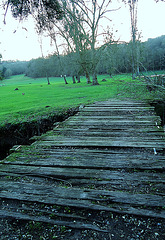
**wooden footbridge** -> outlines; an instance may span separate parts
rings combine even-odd
[[[100,102],[81,108],[79,112],[74,116],[61,123],[56,123],[53,130],[39,137],[33,138],[33,143],[29,146],[14,146],[14,152],[5,159],[0,162],[0,196],[1,200],[0,217],[6,217],[43,222],[75,228],[82,229],[92,229],[98,231],[108,231],[105,221],[99,222],[95,221],[94,215],[90,216],[93,212],[100,214],[104,212],[109,212],[109,214],[128,214],[165,219],[165,177],[164,173],[165,159],[165,136],[160,124],[160,119],[154,113],[154,109],[145,103],[132,101],[108,100],[110,101]]]

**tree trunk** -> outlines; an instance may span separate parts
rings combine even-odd
[[[92,85],[99,85],[97,78],[96,72],[93,73]]]
[[[66,85],[67,83],[68,85],[67,79],[66,81],[66,76],[64,75],[63,77]]]
[[[132,78],[133,80],[136,79],[136,73],[137,59],[137,54],[136,50],[137,52],[136,43],[136,36],[135,31],[136,33],[135,28],[134,29],[132,25],[133,30],[131,31],[133,32],[132,35]]]
[[[136,76],[138,77],[140,75],[139,64],[137,66],[137,71]]]
[[[86,70],[85,77],[86,75],[87,84],[91,83],[89,74]]]
[[[76,83],[75,78],[76,77],[72,76],[73,84],[75,84]]]
[[[78,83],[80,83],[80,75],[78,75],[76,76],[77,82]]]
[[[49,86],[50,84],[49,78],[47,73],[46,71],[46,76],[48,84]]]

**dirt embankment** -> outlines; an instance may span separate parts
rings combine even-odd
[[[63,112],[57,112],[50,116],[48,115],[47,117],[41,118],[39,120],[20,123],[18,124],[6,124],[4,127],[0,128],[0,159],[1,159],[5,158],[8,154],[10,149],[15,145],[26,145],[30,144],[30,138],[36,135],[39,136],[47,131],[52,129],[53,128],[55,123],[63,121],[70,116],[74,115],[78,110],[78,108],[71,108]]]
[[[161,125],[164,126],[165,124],[165,99],[163,100],[164,99],[160,100],[156,100],[151,103],[151,105],[155,107],[155,111],[157,115],[161,117]]]

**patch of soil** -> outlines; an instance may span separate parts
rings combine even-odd
[[[164,126],[165,124],[165,100],[161,99],[163,100],[156,100],[151,103],[150,104],[155,107],[155,111],[158,116],[160,116],[161,120],[161,125]]]
[[[17,124],[7,124],[2,128],[0,128],[0,159],[4,159],[9,153],[9,150],[15,145],[28,145],[32,143],[29,141],[31,137],[35,136],[39,136],[44,133],[52,129],[53,129],[55,123],[57,122],[61,122],[65,120],[70,116],[74,115],[78,112],[78,108],[71,108],[66,111],[62,113],[60,112],[55,113],[53,116],[49,116],[42,118],[41,116],[41,119],[37,121],[33,121],[25,122]]]
[[[156,239],[161,240],[165,238],[164,227],[164,220],[160,219],[144,218],[133,216],[127,215],[120,215],[112,213],[106,213],[102,211],[100,212],[91,212],[85,213],[89,219],[93,220],[96,225],[106,224],[109,230],[108,233],[89,230],[72,229],[64,226],[60,226],[44,223],[29,221],[16,220],[8,219],[0,219],[0,240],[12,240],[17,239],[22,240],[26,239],[33,240],[49,240],[53,239],[76,240],[116,240],[120,239],[127,240],[135,240],[140,239],[154,240]],[[80,210],[80,214],[82,214],[84,210]]]

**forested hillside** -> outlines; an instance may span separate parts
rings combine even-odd
[[[54,77],[63,75],[75,77],[85,76],[89,78],[88,73],[90,76],[91,61],[90,63],[91,55],[91,50],[87,50],[81,57],[75,52],[64,55],[59,56],[55,54],[44,58],[33,59],[29,62],[13,61],[2,62],[0,66],[0,70],[2,74],[3,78],[7,78],[12,75],[25,74],[25,75],[33,78],[48,77]],[[110,76],[114,74],[125,73],[131,72],[132,57],[131,50],[131,46],[132,42],[127,43],[113,42],[114,41],[107,43],[99,49],[98,49],[100,56],[99,60],[97,64],[97,74],[109,74]],[[137,46],[139,57],[139,68],[142,75],[147,71],[154,71],[161,70],[165,69],[165,35],[153,39],[149,39],[145,42],[137,42]]]

